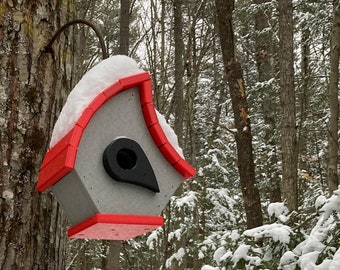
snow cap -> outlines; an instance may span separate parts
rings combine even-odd
[[[116,55],[102,61],[87,72],[70,93],[64,106],[55,125],[52,135],[50,146],[51,148],[73,128],[82,113],[95,97],[106,88],[123,77],[131,76],[132,75],[143,72],[132,58],[124,55]]]

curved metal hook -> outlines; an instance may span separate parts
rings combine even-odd
[[[101,33],[97,27],[93,24],[90,22],[83,19],[75,19],[65,24],[59,28],[52,38],[49,43],[45,46],[44,51],[48,51],[52,46],[54,42],[63,31],[70,26],[74,25],[75,24],[84,24],[90,27],[94,30],[96,34],[99,39],[100,44],[102,52],[102,55],[103,59],[109,58],[108,57],[108,55],[104,39]]]

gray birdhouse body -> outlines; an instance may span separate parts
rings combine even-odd
[[[71,131],[52,148],[46,155],[40,171],[37,188],[40,192],[50,188],[60,204],[72,226],[69,231],[69,236],[77,238],[96,238],[122,240],[126,240],[163,225],[163,219],[160,215],[173,194],[182,182],[195,174],[195,170],[178,154],[176,149],[171,145],[158,120],[152,101],[151,82],[147,72],[124,78],[102,91],[83,113]]]

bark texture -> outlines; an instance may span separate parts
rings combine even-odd
[[[298,156],[296,118],[295,96],[294,79],[293,26],[293,6],[291,0],[278,0],[279,20],[279,58],[280,80],[280,93],[281,111],[281,136],[282,158],[282,196],[287,205],[290,210],[297,210],[298,206],[297,173],[297,160]]]
[[[121,8],[120,9],[120,36],[119,53],[121,54],[128,55],[129,45],[129,32],[130,12],[130,0],[121,0],[120,3]]]
[[[328,153],[328,164],[327,177],[328,187],[331,195],[336,188],[337,190],[339,184],[338,175],[338,155],[339,151],[338,138],[338,130],[339,108],[338,93],[339,95],[339,74],[340,40],[340,5],[339,0],[335,0],[337,1],[333,1],[334,20],[331,38],[330,65],[329,92],[330,114],[329,124]]]
[[[110,241],[109,246],[109,250],[108,255],[106,259],[106,264],[105,269],[108,270],[120,270],[120,254],[122,247],[122,241]]]
[[[237,129],[235,136],[237,148],[238,162],[238,167],[240,178],[240,183],[244,201],[244,205],[247,219],[247,229],[263,225],[263,220],[261,208],[259,191],[255,182],[255,168],[253,154],[251,128],[248,110],[247,98],[243,78],[241,65],[237,60],[235,54],[235,45],[233,27],[232,15],[234,8],[234,0],[215,0],[219,33],[223,60],[229,88],[232,105],[235,126]]]
[[[281,180],[277,166],[279,160],[276,148],[277,148],[278,140],[274,134],[277,128],[277,122],[278,114],[277,109],[278,105],[275,90],[271,85],[263,84],[260,90],[263,101],[261,102],[261,106],[263,114],[263,119],[266,126],[265,131],[265,141],[271,154],[268,157],[267,164],[265,172],[269,180],[267,188],[269,194],[270,202],[276,202],[281,201]],[[268,30],[270,26],[271,10],[268,10],[268,6],[269,0],[253,0],[253,2],[257,7],[254,16],[254,20],[256,33],[255,38],[255,50],[256,54],[255,56],[259,82],[266,82],[273,78],[273,58],[272,54],[273,50],[273,36],[272,31]]]
[[[178,140],[181,146],[183,142],[183,119],[184,101],[183,103],[184,84],[183,80],[184,74],[184,69],[183,54],[184,50],[183,35],[182,9],[182,0],[174,0],[173,4],[174,12],[174,25],[175,59],[175,82],[173,102],[175,119],[174,126],[175,133],[177,134]]]
[[[129,47],[129,36],[130,30],[129,32],[130,14],[130,0],[120,0],[120,36],[119,53],[124,55],[128,55]],[[106,260],[106,264],[105,269],[110,270],[120,270],[120,254],[122,247],[122,241],[109,241],[109,252]]]
[[[64,35],[54,47],[54,51],[46,52],[42,50],[49,40],[57,27],[69,19],[65,16],[72,13],[72,6],[70,1],[6,1],[0,1],[0,157],[0,269],[64,269],[65,220],[56,202],[49,193],[39,194],[35,189],[38,171],[47,148],[53,125],[63,103],[62,93],[71,84],[66,75],[67,65],[67,47],[59,45],[66,40]]]

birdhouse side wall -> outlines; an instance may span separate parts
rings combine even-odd
[[[79,176],[75,170],[74,170],[69,173],[61,180],[51,187],[51,189],[54,195],[64,211],[71,225],[75,225],[99,212],[88,192],[82,183],[79,179]]]

